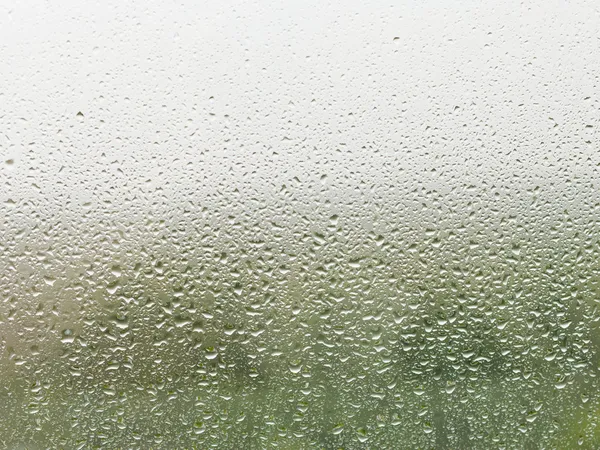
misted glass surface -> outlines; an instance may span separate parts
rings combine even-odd
[[[597,142],[600,6],[596,1],[473,2],[469,1],[119,2],[10,0],[0,3],[0,442],[2,448],[434,449],[485,448],[600,448],[600,154]]]

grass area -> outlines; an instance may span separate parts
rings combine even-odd
[[[0,443],[7,448],[284,448],[597,448],[600,444],[598,428],[600,347],[597,264],[592,255],[577,252],[577,243],[552,247],[544,243],[522,247],[483,248],[472,243],[441,246],[439,236],[429,231],[423,248],[390,244],[379,234],[359,236],[362,247],[335,246],[337,223],[330,231],[307,236],[307,249],[260,246],[226,251],[223,243],[214,243],[204,256],[125,250],[119,260],[107,251],[104,264],[92,263],[84,256],[58,259],[69,267],[49,267],[65,276],[15,279],[15,286],[29,286],[7,298],[0,309],[4,351],[0,360]]]

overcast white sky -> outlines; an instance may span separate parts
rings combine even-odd
[[[596,1],[580,1],[416,2],[232,2],[10,1],[0,4],[0,99],[1,207],[8,221],[16,219],[12,211],[31,209],[47,215],[69,210],[76,218],[82,207],[127,212],[126,197],[140,203],[170,205],[204,198],[214,192],[240,191],[244,202],[254,197],[262,201],[280,192],[283,185],[309,196],[329,185],[331,202],[351,197],[364,184],[389,203],[420,186],[446,194],[467,184],[482,189],[503,185],[505,192],[538,186],[551,198],[559,198],[575,179],[576,186],[570,195],[593,200],[598,190],[600,157],[595,142],[599,111],[598,94],[600,10]]]

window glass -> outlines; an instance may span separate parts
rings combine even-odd
[[[345,448],[600,448],[600,314],[600,154],[597,143],[600,14],[595,1],[474,2],[470,1],[231,2],[7,1],[0,3],[0,319],[0,448]]]

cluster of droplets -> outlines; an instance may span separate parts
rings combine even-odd
[[[190,5],[168,12],[152,1],[145,9],[109,2],[111,12],[98,15],[76,6],[34,10],[26,5],[0,11],[0,36],[7,36],[1,73],[14,82],[0,96],[11,109],[0,117],[0,446],[87,448],[557,448],[599,447],[600,303],[600,156],[594,147],[600,105],[595,96],[599,62],[592,57],[598,21],[583,0],[568,11],[539,2],[472,9],[425,4],[394,8],[377,5],[241,6]]]

